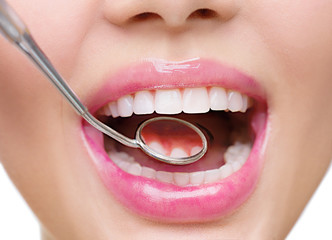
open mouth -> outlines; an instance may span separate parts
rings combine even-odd
[[[248,158],[254,139],[254,134],[250,125],[255,107],[254,100],[243,94],[219,87],[202,87],[198,88],[171,89],[163,90],[140,91],[133,94],[124,96],[103,106],[99,111],[100,118],[110,127],[134,139],[137,126],[142,122],[152,117],[163,115],[174,115],[179,118],[196,124],[205,132],[209,142],[209,149],[206,155],[199,161],[185,166],[174,166],[159,162],[145,155],[142,151],[126,147],[105,135],[104,136],[104,144],[105,150],[112,161],[125,172],[136,175],[183,187],[211,183],[227,177],[240,169]],[[167,128],[168,138],[174,141],[165,144],[157,133],[151,134],[149,145],[160,152],[173,157],[189,157],[201,149],[201,148],[191,135],[178,134],[179,130],[173,131]]]
[[[179,118],[197,125],[205,134],[208,140],[208,151],[204,157],[195,163],[179,166],[162,163],[144,154],[141,150],[129,148],[100,133],[86,123],[83,124],[84,140],[105,186],[124,206],[144,217],[160,221],[175,222],[197,222],[213,220],[228,214],[244,203],[253,191],[258,180],[262,162],[263,149],[267,119],[267,111],[266,102],[252,82],[250,78],[235,71],[218,64],[199,60],[184,63],[195,68],[181,69],[181,72],[163,72],[153,64],[142,64],[134,68],[139,74],[146,84],[131,89],[120,84],[119,89],[112,90],[116,98],[103,104],[94,111],[96,116],[108,126],[129,137],[134,138],[136,130],[140,123],[152,117],[165,115]],[[198,145],[191,137],[175,131],[168,131],[168,137],[175,140],[166,146],[158,134],[150,134],[150,143],[154,148],[173,157],[183,157],[191,155],[197,151]],[[129,74],[120,74],[128,83],[136,84],[132,68]],[[162,82],[167,80],[169,84],[156,87],[156,83],[149,80],[153,78]],[[177,87],[183,74],[187,77],[182,86]],[[198,70],[200,83],[195,80]],[[182,66],[183,62],[174,65]],[[211,75],[211,64],[214,71]],[[111,91],[106,86],[105,91]]]

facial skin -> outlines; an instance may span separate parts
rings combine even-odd
[[[253,76],[262,86],[266,93],[269,112],[270,127],[268,132],[263,170],[254,194],[235,212],[214,222],[190,224],[169,224],[147,220],[129,211],[116,201],[103,185],[81,141],[80,128],[81,119],[26,58],[1,37],[0,46],[0,159],[10,177],[39,219],[46,239],[230,239],[283,239],[288,233],[322,178],[330,162],[332,154],[332,80],[332,28],[332,2],[328,0],[280,1],[183,0],[179,1],[153,0],[129,0],[121,1],[83,0],[79,1],[11,0],[11,4],[27,24],[37,42],[78,95],[86,104],[108,77],[130,63],[151,57],[176,61],[198,57],[213,59],[231,65]],[[195,10],[208,8],[215,13],[207,18],[191,15]],[[155,13],[142,21],[133,17],[146,12]]]

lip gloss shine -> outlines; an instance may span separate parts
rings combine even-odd
[[[145,218],[167,222],[203,222],[217,219],[230,213],[243,204],[253,192],[258,181],[263,163],[264,143],[266,134],[267,118],[265,111],[256,114],[253,118],[252,123],[256,138],[249,157],[241,169],[229,176],[217,182],[198,186],[188,186],[182,187],[161,182],[155,179],[150,179],[140,176],[135,176],[125,172],[115,165],[104,150],[102,134],[84,122],[82,126],[82,138],[84,143],[104,185],[115,198],[128,209]],[[194,59],[189,61],[177,62],[170,62],[159,60],[147,60],[124,69],[110,79],[105,79],[105,84],[91,101],[90,105],[92,110],[96,110],[103,105],[124,95],[148,89],[177,88],[207,86],[218,86],[238,91],[252,97],[258,101],[265,102],[265,96],[262,89],[254,79],[235,69],[211,60]]]

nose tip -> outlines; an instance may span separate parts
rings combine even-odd
[[[177,28],[184,25],[191,20],[204,19],[217,19],[222,21],[226,21],[234,16],[238,10],[238,7],[236,1],[230,0],[126,0],[116,1],[110,0],[105,3],[104,13],[107,19],[112,23],[116,25],[123,25],[132,22],[151,20],[162,20],[167,27]]]

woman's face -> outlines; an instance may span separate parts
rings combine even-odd
[[[332,67],[332,27],[332,2],[328,0],[288,1],[266,1],[186,0],[176,1],[156,0],[137,1],[86,0],[78,1],[13,0],[9,1],[27,24],[36,40],[69,84],[92,113],[125,133],[135,127],[138,121],[151,117],[150,112],[175,114],[181,111],[192,112],[178,116],[197,123],[208,129],[215,138],[205,158],[190,166],[167,166],[109,140],[105,141],[99,132],[88,126],[31,63],[4,39],[0,38],[0,159],[9,175],[41,222],[46,237],[58,239],[284,239],[322,178],[330,162],[332,147]],[[189,151],[193,147],[187,138],[185,143],[177,142],[175,147],[168,147],[167,151]],[[244,108],[248,96],[250,109]],[[116,112],[122,116],[111,121]],[[210,108],[217,110],[212,113],[204,113]],[[162,140],[153,139],[160,147]]]

